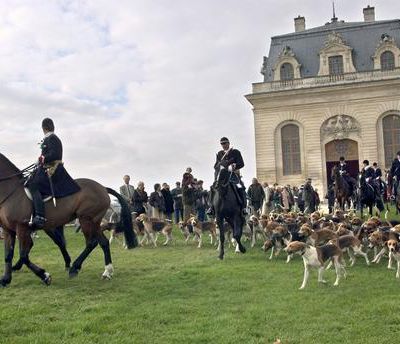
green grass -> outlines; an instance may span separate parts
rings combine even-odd
[[[268,261],[265,254],[258,248],[251,249],[244,255],[237,255],[227,249],[225,261],[221,262],[216,259],[217,253],[208,242],[199,251],[194,244],[184,245],[180,232],[175,233],[175,244],[170,247],[140,248],[129,251],[123,250],[120,244],[113,243],[112,250],[115,275],[112,281],[100,280],[104,268],[102,252],[98,247],[86,261],[79,276],[70,280],[64,270],[62,258],[57,248],[44,233],[39,232],[40,238],[36,240],[31,257],[32,261],[44,267],[52,274],[53,284],[48,288],[24,266],[22,271],[14,274],[11,285],[0,291],[0,342],[5,343],[271,343],[278,337],[285,343],[396,343],[399,337],[400,307],[399,297],[400,283],[395,277],[395,272],[386,269],[386,262],[368,267],[362,258],[358,258],[356,266],[348,269],[348,278],[337,287],[333,287],[334,271],[326,272],[327,285],[317,285],[316,271],[312,272],[309,284],[303,292],[298,290],[302,280],[303,269],[300,257],[286,265],[284,255],[273,261]],[[83,236],[68,229],[67,237],[70,254],[75,258],[83,247]]]

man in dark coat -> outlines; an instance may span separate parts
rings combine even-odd
[[[334,184],[335,183],[330,183],[332,184],[328,185],[328,189],[327,193],[325,197],[328,201],[328,206],[329,214],[332,214],[335,202]]]
[[[196,194],[196,199],[195,206],[197,214],[199,221],[203,222],[207,219],[205,218],[206,213],[208,197],[208,191],[203,189],[203,182],[204,181],[200,180],[197,182],[195,194]]]
[[[304,185],[303,196],[305,213],[313,213],[315,210],[315,192],[313,187],[312,186],[312,181],[309,177]]]
[[[382,179],[382,171],[381,169],[376,162],[373,163],[374,175],[375,173],[374,180],[374,184],[375,182],[379,191],[380,195],[382,195],[385,188],[385,184],[383,180]]]
[[[397,189],[400,179],[400,151],[398,151],[397,154],[396,158],[393,160],[392,165],[390,171],[390,175],[392,176],[393,180],[393,194],[395,198],[397,195]]]
[[[262,205],[265,197],[265,193],[263,188],[261,184],[258,182],[257,178],[252,178],[252,183],[249,187],[247,191],[247,196],[253,209],[254,214],[256,214],[259,212]]]
[[[181,184],[178,180],[178,182],[176,182],[176,186],[171,192],[172,198],[173,196],[174,204],[175,222],[177,225],[181,219],[183,222],[183,210],[182,191]]]
[[[62,160],[63,149],[61,141],[54,133],[55,127],[53,121],[49,118],[45,118],[42,122],[42,129],[45,136],[41,143],[41,155],[38,159],[38,165],[35,171],[26,182],[26,186],[32,194],[34,214],[31,224],[32,228],[42,228],[46,221],[44,204],[42,197],[52,196],[55,198],[59,198],[67,196],[79,191],[80,187],[69,175],[65,169]]]
[[[370,185],[374,190],[376,199],[381,197],[378,185],[377,184],[375,181],[375,170],[369,165],[369,161],[368,160],[364,160],[363,163],[363,167],[361,171],[361,175],[365,178],[366,183]]]
[[[166,218],[172,220],[172,215],[174,211],[173,203],[174,204],[173,198],[170,191],[169,186],[167,183],[163,183],[162,186],[161,192],[163,196],[165,205],[165,212]]]
[[[245,215],[247,215],[246,209],[247,205],[247,201],[246,190],[242,180],[241,181],[240,169],[244,167],[244,162],[240,151],[231,147],[228,138],[222,137],[220,141],[222,148],[217,154],[216,161],[214,165],[214,181],[216,182],[218,178],[219,172],[222,166],[228,169],[233,172],[231,181],[236,185],[237,189],[239,195],[243,213]],[[207,212],[208,215],[214,215],[214,210],[212,206]],[[213,197],[213,187],[211,190],[211,204]]]

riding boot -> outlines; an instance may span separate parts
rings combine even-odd
[[[209,216],[215,216],[215,212],[213,203],[214,195],[214,186],[212,186],[210,190],[210,195],[209,199],[210,207],[207,209],[206,214]]]
[[[32,195],[34,212],[33,211],[34,215],[31,225],[31,227],[36,229],[39,228],[43,228],[45,224],[46,220],[45,215],[45,209],[41,194],[40,193],[37,189],[33,189],[33,190],[30,189]]]

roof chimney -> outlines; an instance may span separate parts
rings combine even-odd
[[[374,7],[370,7],[370,5],[367,6],[367,7],[363,9],[364,18],[364,22],[374,22],[375,20],[375,9]]]
[[[294,18],[295,30],[295,32],[300,32],[305,30],[305,17],[299,15],[297,18]]]

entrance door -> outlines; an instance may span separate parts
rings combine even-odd
[[[332,181],[331,178],[331,171],[333,166],[337,165],[341,156],[345,158],[347,165],[347,170],[353,178],[357,178],[359,170],[358,149],[358,144],[356,141],[349,139],[344,139],[340,140],[334,140],[330,142],[325,145],[326,164],[327,180],[327,185],[330,185]]]

